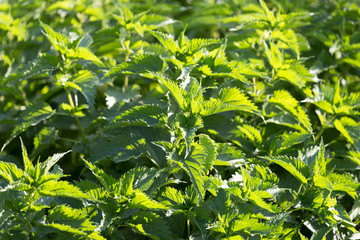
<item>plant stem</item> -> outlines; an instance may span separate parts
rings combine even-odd
[[[318,133],[316,134],[314,142],[316,143],[319,139],[326,128],[330,122],[336,118],[336,115],[334,115],[330,117],[326,123],[322,125]]]
[[[86,140],[86,135],[85,137],[84,131],[80,122],[79,118],[77,116],[73,115],[73,117],[74,117],[79,128],[80,134],[81,134],[84,141]],[[75,107],[75,106],[69,89],[65,89],[66,91],[69,102],[69,103],[74,111]]]
[[[125,62],[128,62],[130,57],[131,51],[131,50],[127,48],[124,42],[125,41],[121,41],[121,43],[123,48],[126,52],[125,58]],[[127,74],[124,78],[124,91],[128,86],[128,84],[129,78]]]
[[[128,87],[129,77],[127,74],[124,79],[124,90]],[[130,51],[128,51],[125,57],[125,61],[126,63],[129,59]]]
[[[188,239],[190,236],[190,221],[191,220],[187,219],[187,227]]]
[[[255,76],[253,79],[253,87],[254,97],[258,96],[257,95],[257,91],[256,84],[257,82]]]

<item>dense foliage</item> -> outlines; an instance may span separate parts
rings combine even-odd
[[[62,1],[22,0],[1,0],[0,8],[0,239],[273,239],[360,239],[360,183],[360,1],[353,0],[259,0],[66,0]]]

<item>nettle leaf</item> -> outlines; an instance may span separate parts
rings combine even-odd
[[[117,127],[134,126],[144,126],[148,127],[158,125],[161,119],[164,119],[165,115],[165,110],[157,106],[153,105],[143,105],[141,106],[136,106],[126,111],[120,115],[116,117],[113,121],[107,128],[110,129]]]
[[[158,183],[159,183],[163,184],[163,180],[161,176],[162,175],[166,175],[168,173],[166,171],[158,170],[154,168],[141,167],[137,167],[130,170],[129,169],[129,174],[134,175],[133,187],[134,189],[138,189],[146,193],[147,193],[151,194],[153,189],[156,188]]]
[[[260,195],[259,197],[259,192],[250,192],[248,197],[249,201],[250,201],[259,207],[265,209],[270,212],[273,213],[275,213],[274,208],[272,208],[272,206],[264,201],[261,197]]]
[[[266,234],[269,234],[274,228],[274,226],[267,225],[261,221],[257,218],[254,218],[250,217],[250,214],[246,214],[245,216],[243,215],[231,222],[230,228],[232,233],[249,232],[254,232],[254,233],[258,232],[262,232]]]
[[[198,195],[197,201],[198,205],[200,202],[204,197],[205,192],[204,183],[204,176],[205,176],[203,168],[200,162],[199,162],[193,158],[189,158],[184,160],[181,166],[186,172],[189,176],[193,186],[196,191]]]
[[[282,136],[281,140],[281,144],[279,149],[277,149],[277,152],[280,152],[290,148],[291,147],[295,145],[303,142],[310,138],[313,135],[309,133],[305,133],[293,132],[294,133],[287,134],[287,133]]]
[[[168,25],[177,22],[172,19],[168,17],[160,15],[154,14],[145,14],[144,16],[143,14],[139,21],[141,24],[147,27],[147,29],[151,29],[151,30]]]
[[[186,95],[186,91],[173,81],[161,75],[158,75],[157,77],[160,83],[168,89],[176,101],[181,110],[186,111],[188,107],[188,102],[185,97]]]
[[[82,93],[86,100],[91,110],[94,108],[96,91],[96,86],[98,82],[98,80],[97,76],[92,73],[88,70],[81,70],[73,76],[73,82],[80,88],[76,90],[78,90]]]
[[[32,156],[36,156],[37,155],[43,150],[48,147],[53,143],[55,142],[58,137],[58,131],[56,128],[52,127],[44,127],[34,138],[33,142],[34,144],[34,150],[32,154]]]
[[[91,199],[91,197],[85,193],[83,192],[77,187],[73,185],[66,181],[56,181],[50,180],[52,181],[48,181],[41,185],[38,189],[38,191],[40,195],[49,197],[52,196],[58,196],[74,198],[83,199]]]
[[[121,64],[110,70],[105,76],[106,77],[112,76],[118,74],[118,73],[125,74],[131,73],[132,74],[145,74],[144,77],[145,76],[151,76],[146,74],[147,73],[149,72],[154,74],[163,71],[165,67],[165,63],[160,56],[152,54],[138,54],[140,55],[133,56],[130,61],[126,62],[124,62]]]
[[[64,156],[71,151],[66,151],[68,152],[61,153],[57,153],[51,156],[45,161],[39,164],[40,168],[43,169],[43,173],[45,174],[49,173],[50,169]]]
[[[251,113],[261,116],[261,114],[255,105],[255,104],[250,101],[245,95],[241,93],[239,89],[235,88],[223,88],[220,93],[218,98],[215,99],[213,98],[205,102],[203,109],[204,110],[200,113],[204,116],[206,116],[218,113],[229,111],[239,111]]]
[[[33,61],[32,62],[21,69],[20,73],[15,74],[9,76],[8,80],[12,81],[13,80],[21,81],[22,80],[30,78],[30,77],[51,72],[58,68],[59,61],[59,57],[54,55],[42,54],[39,56]]]
[[[282,67],[284,61],[283,56],[279,49],[274,43],[270,42],[270,49],[268,46],[264,41],[265,49],[265,53],[271,66],[275,69],[278,69]]]
[[[18,117],[14,128],[10,137],[7,141],[3,146],[1,150],[2,151],[11,141],[13,139],[22,132],[29,128],[29,127],[34,126],[45,120],[49,118],[55,114],[55,110],[52,109],[47,103],[43,102],[36,102],[38,103],[31,104],[24,110],[20,113]]]
[[[87,48],[91,46],[90,45],[94,42],[93,41],[92,37],[88,34],[86,33],[79,41],[77,45],[77,47],[83,47]]]
[[[167,224],[160,216],[155,213],[151,212],[140,211],[140,212],[135,213],[132,217],[131,222],[127,224],[132,227],[135,231],[150,238],[155,240],[159,240],[163,239],[165,240],[169,240],[173,239],[172,233],[171,233]]]
[[[231,166],[239,163],[240,162],[244,162],[244,153],[239,150],[233,146],[229,145],[231,144],[222,143],[218,143],[217,152],[218,153],[217,158],[214,162],[214,165],[223,166]]]
[[[191,158],[193,158],[203,166],[204,170],[211,170],[217,155],[217,144],[207,135],[202,134],[200,135],[199,136],[199,140],[200,141],[193,143],[194,149],[191,154]]]
[[[72,60],[84,60],[91,61],[97,64],[98,65],[102,65],[102,61],[93,53],[87,48],[83,47],[78,47],[74,49],[69,49],[66,53],[66,57]]]
[[[346,157],[355,163],[360,166],[360,152],[354,151],[350,151],[348,152],[349,156]]]
[[[96,162],[100,161],[104,159],[110,159],[114,162],[117,163],[121,162],[126,161],[132,158],[137,158],[146,153],[146,140],[143,138],[136,138],[126,135],[119,138],[112,139],[110,142],[104,142],[100,144],[97,144],[92,152],[92,155],[90,159],[92,162]],[[121,139],[126,138],[128,139]]]
[[[354,142],[354,141],[347,131],[342,124],[340,120],[336,119],[335,120],[333,123],[336,129],[344,135],[347,140],[348,141],[353,144]]]
[[[358,151],[360,148],[360,133],[359,135],[360,128],[360,124],[355,121],[354,119],[347,117],[342,117],[340,120],[336,119],[333,123],[336,129],[344,135],[348,142],[349,142],[355,146]]]
[[[222,41],[219,39],[211,39],[197,38],[193,38],[195,39],[191,39],[190,41],[183,44],[180,44],[181,48],[186,48],[188,53],[191,54],[196,52],[208,46],[219,43]]]
[[[85,163],[86,165],[91,171],[101,184],[110,195],[111,195],[115,194],[113,193],[115,189],[115,183],[119,182],[114,178],[105,173],[103,170],[97,167],[84,159],[82,159]]]
[[[178,114],[177,117],[180,129],[182,130],[183,135],[186,145],[186,156],[189,154],[191,145],[192,145],[194,137],[195,137],[195,133],[199,128],[203,127],[203,122],[201,118],[194,115],[191,115],[187,117],[182,114]]]
[[[247,137],[250,141],[256,145],[262,143],[262,137],[260,131],[254,127],[250,125],[243,124],[243,125],[237,127],[237,130],[235,130],[232,132],[236,134],[238,133]]]
[[[277,72],[276,74],[278,78],[287,80],[288,81],[292,83],[300,88],[304,87],[306,82],[303,79],[297,72],[292,69],[282,69],[278,71]]]
[[[313,176],[316,175],[322,175],[322,176],[326,175],[326,165],[327,163],[325,157],[325,150],[324,143],[321,141],[319,146],[314,146],[305,150],[304,152],[299,150],[299,154],[298,158],[307,165],[311,175]]]
[[[168,206],[172,206],[181,205],[184,203],[184,198],[182,192],[172,187],[166,187],[164,191],[161,194],[159,198],[160,198],[162,203]]]
[[[271,37],[274,39],[277,39],[281,41],[286,46],[292,50],[296,55],[297,58],[301,57],[300,56],[300,48],[298,39],[295,32],[291,29],[286,30],[288,31],[278,31],[276,30],[271,33]]]
[[[65,55],[68,50],[71,43],[67,38],[67,37],[60,33],[56,32],[48,25],[42,22],[40,22],[41,30],[43,33],[49,40],[53,46],[55,50],[60,52]]]
[[[281,166],[282,167],[297,179],[301,182],[301,183],[306,184],[308,180],[307,179],[310,175],[309,169],[308,168],[306,164],[301,160],[302,159],[285,156],[269,156],[264,158],[270,161],[270,162],[275,163]]]
[[[21,138],[20,137],[21,142],[22,154],[24,166],[24,170],[28,175],[32,176],[33,174],[35,169],[33,165],[28,156],[27,150],[26,149]]]
[[[1,161],[0,164],[0,176],[2,177],[10,183],[12,183],[22,178],[24,174],[24,172],[20,169],[13,163],[5,162]]]
[[[151,33],[154,37],[158,39],[161,44],[171,53],[174,55],[180,50],[178,43],[175,39],[174,41],[174,37],[171,35],[156,31],[151,31]]]
[[[195,194],[194,199],[195,202],[200,203],[204,196],[205,191],[204,184],[205,171],[204,166],[202,166],[200,162],[199,162],[195,159],[191,157],[188,157],[188,159],[185,159],[177,153],[174,153],[169,156],[170,160],[176,163],[186,172],[189,177]]]
[[[285,90],[277,90],[279,91],[275,91],[273,97],[269,98],[269,102],[275,105],[281,109],[288,113],[295,118],[298,122],[302,124],[303,128],[303,131],[306,132],[312,133],[312,129],[310,120],[308,116],[302,107],[300,106],[298,101],[293,97],[292,97],[290,93]]]
[[[139,190],[135,190],[134,196],[131,200],[128,205],[130,208],[139,209],[145,209],[143,210],[150,209],[167,209],[167,207],[163,204],[149,198],[146,194]]]
[[[337,191],[342,191],[348,193],[353,199],[357,199],[358,197],[357,189],[359,189],[360,185],[358,182],[354,181],[354,179],[351,175],[345,174],[330,173],[327,177],[332,183],[332,190]]]
[[[331,225],[327,227],[324,227],[315,232],[311,237],[310,240],[321,240],[326,239],[327,234],[335,227],[335,225]]]
[[[66,233],[70,233],[76,239],[82,239],[86,236],[86,239],[101,240],[105,240],[96,229],[96,226],[92,223],[90,221],[85,211],[78,209],[74,209],[64,205],[61,205],[51,210],[46,217],[44,225],[47,228],[52,228],[55,230]]]

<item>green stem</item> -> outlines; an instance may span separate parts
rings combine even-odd
[[[190,221],[191,220],[187,219],[187,228],[188,238],[190,238]]]
[[[86,140],[86,135],[85,137],[84,131],[81,124],[79,119],[78,117],[74,115],[73,117],[74,117],[79,128],[80,134],[81,134],[84,141]],[[70,106],[71,106],[74,111],[75,109],[75,105],[74,103],[69,89],[65,89],[66,91]]]
[[[127,74],[124,79],[124,90],[128,87],[129,77]],[[130,53],[128,52],[125,58],[125,62],[126,62],[130,59],[129,58]]]
[[[121,41],[121,42],[123,48],[126,52],[125,58],[125,62],[128,62],[130,57],[131,52],[130,48],[129,50],[124,43],[124,41]],[[128,86],[129,78],[127,74],[124,79],[124,91]]]
[[[322,125],[318,133],[316,134],[314,142],[316,143],[319,139],[324,131],[327,127],[330,122],[336,118],[336,115],[334,115],[330,117],[326,123]]]
[[[255,99],[257,96],[257,90],[256,86],[257,82],[255,76],[253,79],[253,89]]]

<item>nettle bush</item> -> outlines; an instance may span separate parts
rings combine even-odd
[[[71,1],[7,0],[0,2],[0,146],[0,239],[359,239],[360,209],[359,191],[360,147],[360,5],[358,1],[223,0],[186,1],[148,0],[139,1],[75,0]]]

